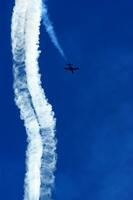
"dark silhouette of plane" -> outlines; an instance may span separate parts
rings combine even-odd
[[[79,68],[74,65],[70,63],[68,63],[64,69],[73,73],[77,70],[79,70]]]

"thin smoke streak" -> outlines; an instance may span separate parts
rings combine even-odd
[[[45,0],[43,0],[43,6],[42,15],[43,23],[50,38],[52,42],[59,52],[61,56],[62,56],[65,61],[67,61],[66,55],[65,54],[59,42],[55,32],[54,27],[49,17],[48,13],[48,9],[46,5]]]
[[[38,62],[39,52],[39,41],[40,25],[42,10],[42,4],[41,0],[16,0],[12,18],[11,32],[12,42],[12,50],[14,63],[13,67],[14,71],[14,88],[15,98],[16,104],[20,110],[21,117],[24,121],[25,126],[28,138],[28,145],[26,155],[26,163],[27,169],[25,177],[25,187],[24,200],[35,200],[44,199],[51,200],[51,189],[54,183],[54,173],[56,162],[56,155],[55,150],[56,150],[55,127],[55,121],[54,114],[52,110],[52,106],[48,102],[44,92],[42,88],[40,79]]]

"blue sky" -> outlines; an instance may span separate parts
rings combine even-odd
[[[98,200],[133,200],[133,194],[132,188],[133,182],[133,79],[133,14],[132,10],[133,4],[131,0],[121,1],[82,0],[59,0],[57,1],[48,1],[50,17],[53,23],[60,42],[69,60],[80,67],[80,71],[73,75],[65,72],[63,68],[65,64],[58,52],[52,44],[43,26],[41,27],[40,46],[42,52],[39,60],[42,77],[42,85],[50,102],[53,106],[57,120],[57,132],[56,132],[58,143],[57,148],[58,158],[55,187],[53,194],[55,200],[81,200],[85,199]],[[14,103],[13,91],[12,86],[13,81],[12,68],[12,60],[10,38],[10,26],[12,9],[14,1],[3,0],[0,4],[0,41],[1,45],[0,52],[1,63],[0,94],[0,125],[1,129],[0,134],[0,191],[1,199],[7,200],[9,199],[18,200],[22,200],[23,194],[23,186],[25,167],[26,133],[22,122],[19,117],[19,112]]]

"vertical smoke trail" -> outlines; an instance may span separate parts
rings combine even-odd
[[[24,121],[28,137],[28,146],[26,154],[27,154],[27,159],[26,164],[27,169],[25,181],[25,195],[24,199],[27,200],[39,200],[40,192],[40,183],[41,185],[40,174],[41,161],[42,153],[42,144],[41,137],[39,133],[39,127],[34,111],[30,102],[30,96],[29,92],[27,88],[27,84],[25,72],[24,66],[25,67],[25,33],[24,34],[25,28],[25,17],[27,5],[27,1],[21,1],[16,1],[12,18],[12,25],[11,29],[12,33],[12,48],[14,64],[13,68],[14,72],[14,85],[15,99],[16,103],[20,110],[21,116],[21,117]]]
[[[31,105],[29,100],[30,98],[27,90],[23,83],[24,81],[24,76],[23,78],[21,74],[21,82],[18,82],[19,76],[17,71],[20,68],[16,69],[17,65],[15,66],[14,64],[15,82],[14,86],[15,94],[16,98],[15,96],[16,103],[20,109],[21,113],[21,118],[24,119],[26,130],[28,137],[28,146],[26,154],[26,164],[27,170],[25,180],[25,190],[24,199],[27,200],[39,200],[40,194],[40,187],[41,183],[40,174],[41,161],[42,153],[42,144],[41,137],[39,133],[39,128],[38,123]]]
[[[45,0],[43,0],[43,11],[42,13],[43,23],[46,29],[47,33],[48,33],[51,40],[54,45],[58,50],[61,55],[64,59],[66,62],[67,60],[67,59],[65,55],[63,50],[60,45],[55,32],[54,29],[54,28],[51,21],[50,20],[48,13],[48,11],[47,7],[45,3]]]
[[[12,33],[12,50],[14,62],[14,87],[15,97],[16,103],[20,110],[21,117],[24,121],[28,137],[27,162],[26,160],[27,170],[25,180],[25,191],[24,200],[39,200],[39,198],[47,200],[51,198],[51,188],[54,183],[54,177],[53,173],[55,169],[56,161],[56,155],[55,151],[56,147],[55,134],[55,123],[54,114],[51,105],[48,103],[43,90],[41,87],[41,84],[37,60],[39,55],[38,47],[39,39],[39,32],[42,9],[42,4],[41,0],[16,0],[13,14],[12,19],[12,25],[11,29]]]
[[[55,134],[55,124],[54,113],[53,113],[51,105],[48,103],[43,90],[41,87],[41,84],[37,60],[39,55],[38,47],[39,39],[39,33],[40,23],[42,11],[42,1],[40,0],[31,0],[29,4],[28,4],[26,25],[25,26],[25,58],[26,69],[27,79],[28,89],[29,89],[31,96],[33,105],[41,128],[41,132],[43,145],[43,154],[42,158],[41,175],[41,198],[44,199],[50,199],[51,195],[51,186],[53,185],[54,181],[54,177],[53,173],[55,169],[56,161],[56,156],[55,151],[56,147]]]

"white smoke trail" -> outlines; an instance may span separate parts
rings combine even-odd
[[[46,4],[45,5],[45,0],[43,0],[43,14],[42,12],[43,23],[46,29],[47,33],[48,33],[51,40],[54,45],[58,50],[61,55],[64,59],[66,62],[67,60],[66,55],[64,53],[63,49],[61,47],[57,37],[52,23],[50,19],[48,14],[48,10]]]
[[[46,199],[50,199],[51,193],[51,185],[53,185],[54,181],[54,177],[53,173],[55,169],[56,159],[55,149],[56,147],[55,136],[54,132],[55,124],[54,113],[53,113],[51,105],[49,104],[48,103],[46,98],[44,92],[41,87],[40,76],[38,73],[39,70],[37,61],[39,54],[38,48],[39,38],[39,34],[40,22],[41,18],[42,4],[41,0],[31,0],[28,6],[27,15],[25,37],[25,45],[26,43],[25,49],[26,49],[25,53],[26,59],[25,61],[26,65],[26,69],[28,88],[30,92],[32,99],[33,104],[36,112],[41,129],[41,131],[43,146],[42,169],[41,167],[42,177],[41,198]]]
[[[56,155],[55,151],[56,147],[55,134],[55,123],[54,114],[51,105],[48,103],[43,90],[42,91],[37,59],[39,55],[38,47],[39,39],[39,32],[41,16],[42,8],[42,4],[41,0],[16,0],[12,20],[12,49],[14,61],[14,87],[16,103],[19,108],[20,108],[21,116],[24,120],[27,133],[28,137],[27,164],[27,169],[25,181],[25,193],[24,200],[39,200],[39,197],[46,200],[51,199],[51,188],[54,182],[54,177],[53,173],[55,169],[56,161]],[[40,191],[40,183],[41,185],[41,194]]]
[[[39,200],[40,192],[40,169],[41,165],[42,149],[42,145],[41,138],[39,132],[39,128],[34,112],[30,103],[30,96],[28,92],[24,67],[25,57],[25,50],[24,52],[25,44],[25,33],[24,35],[25,27],[25,15],[27,6],[27,2],[25,1],[16,1],[16,6],[15,6],[13,15],[12,20],[12,48],[14,60],[14,87],[16,103],[20,109],[22,119],[24,119],[25,125],[27,131],[29,146],[28,144],[27,155],[27,172],[25,180],[25,200]]]
[[[34,111],[30,102],[30,95],[27,88],[27,84],[25,71],[24,67],[25,59],[25,32],[24,34],[25,28],[25,16],[27,5],[27,1],[16,1],[12,18],[12,25],[11,29],[12,33],[12,48],[14,63],[14,85],[15,99],[16,103],[19,108],[21,113],[21,118],[25,120],[24,121],[28,137],[28,146],[26,154],[27,154],[27,160],[26,165],[27,169],[25,181],[25,195],[24,199],[27,200],[39,200],[40,192],[40,183],[41,185],[40,174],[41,161],[42,153],[42,144],[41,137],[39,131],[39,127]]]

